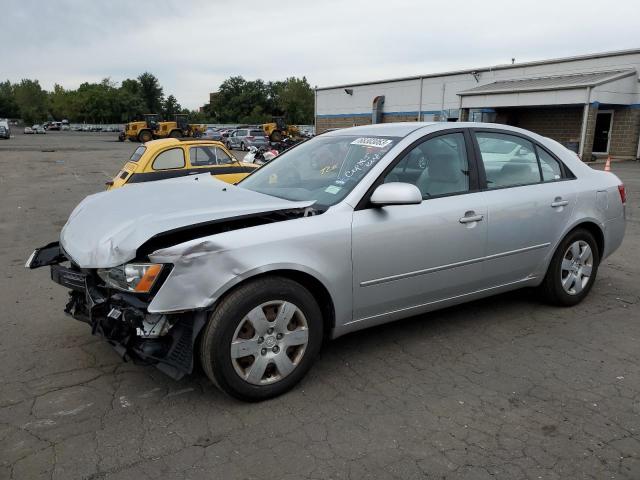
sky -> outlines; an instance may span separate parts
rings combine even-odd
[[[372,0],[363,1],[337,0],[294,1],[168,0],[147,1],[94,0],[0,0],[0,31],[5,45],[0,51],[0,80],[38,79],[44,88],[50,90],[56,83],[70,89],[108,77],[116,83],[148,71],[158,77],[166,95],[174,94],[182,106],[194,109],[208,102],[208,97],[227,77],[240,75],[247,79],[281,80],[291,76],[306,77],[313,88],[332,85],[511,63],[512,57],[521,62],[640,47],[640,36],[637,23],[640,11],[637,0],[618,0],[609,3],[584,0],[505,1],[501,0],[468,1]]]

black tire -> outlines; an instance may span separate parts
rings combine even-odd
[[[275,130],[271,133],[270,137],[270,141],[274,142],[278,142],[282,141],[283,137],[282,132],[278,131],[279,130]]]
[[[178,139],[182,138],[182,133],[178,130],[174,130],[170,132],[169,137],[172,138]]]
[[[240,150],[242,151],[246,151],[246,148],[244,142],[241,142],[240,145]]]
[[[138,141],[142,143],[145,143],[152,140],[154,138],[149,130],[144,130],[139,133],[138,137]]]
[[[551,261],[544,279],[539,288],[540,292],[545,300],[552,304],[562,306],[572,306],[578,304],[587,296],[593,285],[596,278],[600,260],[600,256],[597,244],[594,237],[588,230],[581,228],[577,228],[569,233],[560,243]],[[562,284],[563,273],[562,272],[562,263],[570,247],[576,242],[584,242],[590,247],[592,255],[592,260],[591,271],[587,282],[579,293],[570,293],[566,291]]]
[[[293,388],[303,377],[311,367],[320,350],[323,338],[323,323],[321,311],[316,301],[308,290],[296,282],[287,278],[275,276],[267,276],[251,281],[237,288],[223,298],[211,315],[201,335],[199,348],[201,365],[208,378],[223,391],[236,398],[246,401],[260,401],[280,395]],[[237,373],[231,358],[231,344],[237,329],[250,311],[262,304],[273,301],[284,301],[293,303],[303,314],[307,324],[308,341],[303,353],[294,369],[283,378],[272,383],[261,385],[251,384]]]

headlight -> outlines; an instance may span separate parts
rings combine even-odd
[[[108,269],[98,269],[96,274],[109,286],[121,290],[142,293],[147,293],[151,290],[163,268],[163,264],[141,264],[127,264]]]

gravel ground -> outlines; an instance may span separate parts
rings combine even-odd
[[[115,134],[54,132],[41,136],[24,136],[18,131],[13,139],[0,142],[0,287],[3,313],[0,317],[0,479],[278,478],[282,479],[321,478],[571,479],[640,478],[640,211],[640,163],[614,163],[613,170],[626,182],[628,193],[628,229],[623,247],[604,262],[588,300],[570,310],[541,305],[529,290],[519,291],[349,335],[328,344],[307,378],[290,394],[259,404],[242,404],[219,393],[200,372],[177,383],[153,368],[122,363],[109,346],[91,335],[86,325],[67,318],[62,312],[67,292],[50,282],[48,270],[26,271],[22,265],[33,248],[55,240],[70,211],[85,195],[100,190],[133,150],[134,144],[114,142]]]

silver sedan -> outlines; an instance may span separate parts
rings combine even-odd
[[[71,290],[66,311],[108,340],[122,356],[150,363],[177,379],[191,372],[197,359],[210,379],[227,393],[244,400],[262,400],[290,390],[311,367],[325,337],[334,338],[356,330],[523,287],[536,287],[544,299],[562,307],[580,303],[593,287],[600,262],[620,246],[625,232],[625,190],[619,179],[611,173],[592,170],[559,143],[525,130],[496,124],[399,123],[357,127],[322,134],[287,151],[233,187],[206,174],[138,184],[89,196],[73,211],[58,241],[36,250],[27,263],[30,269],[50,264],[53,280]]]

